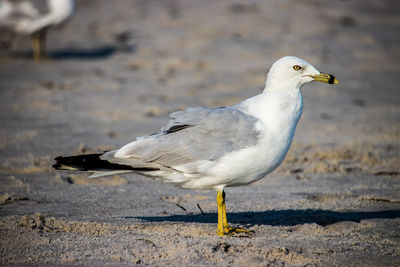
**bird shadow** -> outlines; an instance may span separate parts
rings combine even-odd
[[[109,45],[105,45],[107,46],[103,46],[89,49],[79,48],[66,48],[58,50],[50,51],[48,53],[48,57],[52,59],[60,60],[65,59],[97,59],[106,58],[110,56],[115,53],[117,47]]]
[[[319,210],[308,209],[304,210],[297,210],[289,209],[287,210],[273,210],[258,212],[235,212],[227,214],[228,221],[232,223],[252,225],[288,226],[293,226],[301,224],[309,224],[314,223],[323,226],[345,221],[360,222],[361,220],[374,219],[391,219],[400,218],[400,210],[370,211],[345,211],[343,212],[317,209]],[[185,215],[180,215],[145,217],[127,216],[123,218],[133,218],[151,222],[184,222],[207,223],[214,223],[217,219],[217,213],[206,213],[208,214]]]
[[[65,48],[57,50],[52,50],[48,51],[47,56],[48,59],[61,60],[71,59],[82,60],[87,60],[102,59],[107,58],[118,52],[125,53],[136,53],[136,46],[126,46],[122,47],[113,45],[104,45],[92,48]],[[19,52],[14,52],[12,55],[13,58],[26,59],[30,59],[34,57],[32,51],[21,51]]]

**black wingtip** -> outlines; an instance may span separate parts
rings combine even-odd
[[[60,156],[55,158],[56,163],[52,167],[58,170],[76,170],[81,171],[104,170],[130,170],[139,172],[143,172],[159,170],[158,168],[147,167],[135,168],[131,166],[127,165],[123,165],[109,162],[110,161],[103,160],[99,157],[103,154],[89,154],[85,155],[71,156],[66,157]]]
[[[74,169],[82,171],[87,171],[103,167],[109,167],[106,165],[111,164],[106,161],[100,159],[101,154],[88,154],[86,155],[69,156],[63,157],[65,156],[59,156],[54,159],[57,163],[53,165],[53,168],[60,170],[69,170]]]
[[[58,163],[54,164],[53,163],[52,168],[53,168],[57,170],[62,170],[62,165]]]
[[[59,156],[53,159],[57,162],[51,166],[57,170],[70,170],[72,168],[76,168],[76,166],[72,167],[71,164],[71,160],[68,160],[73,157],[67,157]],[[70,166],[70,168],[66,167],[69,166]],[[77,168],[78,170],[80,169],[78,168]]]

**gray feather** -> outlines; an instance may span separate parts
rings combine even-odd
[[[207,108],[198,107],[196,108],[190,108],[185,111],[181,111],[175,112],[170,115],[171,119],[166,126],[162,128],[160,132],[154,134],[141,137],[121,149],[125,156],[129,155],[129,159],[134,159],[139,162],[147,164],[151,163],[167,167],[171,167],[201,160],[214,161],[229,152],[239,150],[249,146],[255,145],[258,139],[259,133],[255,128],[255,123],[259,120],[233,108],[215,108],[211,109]]]

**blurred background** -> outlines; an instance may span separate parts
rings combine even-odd
[[[53,156],[104,151],[121,146],[139,136],[158,130],[167,122],[169,112],[195,106],[214,107],[232,105],[263,91],[267,70],[281,56],[292,55],[305,59],[321,71],[334,74],[340,82],[337,87],[318,83],[303,87],[304,111],[287,159],[270,180],[265,179],[247,189],[236,189],[246,201],[234,196],[229,200],[235,202],[235,211],[249,209],[248,201],[252,201],[252,209],[289,209],[304,208],[377,210],[386,209],[399,209],[400,141],[400,2],[396,0],[342,0],[336,1],[306,0],[230,1],[126,0],[110,1],[76,0],[72,14],[63,22],[48,28],[46,39],[47,59],[37,62],[32,59],[31,37],[3,26],[0,31],[0,168],[1,217],[7,221],[8,216],[29,214],[35,211],[54,216],[106,221],[114,216],[159,215],[164,211],[178,213],[183,211],[171,207],[170,203],[184,203],[189,211],[198,212],[196,201],[206,207],[205,212],[214,212],[214,192],[204,193],[207,197],[184,201],[165,194],[180,196],[193,193],[154,182],[141,176],[88,180],[85,175],[57,173],[51,169]],[[153,203],[147,194],[154,194],[160,203]],[[312,197],[325,194],[331,197],[321,199]]]
[[[138,118],[147,121],[148,116],[155,116],[150,121],[159,127],[170,111],[189,106],[214,106],[231,105],[260,92],[263,88],[267,71],[271,64],[281,56],[292,55],[305,59],[322,71],[334,73],[342,83],[337,87],[319,85],[303,89],[305,104],[303,123],[296,137],[301,140],[311,134],[322,141],[329,140],[344,142],[353,141],[363,135],[380,132],[381,123],[399,121],[398,105],[400,96],[397,85],[399,65],[399,4],[395,1],[338,1],[330,3],[322,1],[248,1],[244,3],[232,1],[119,1],[115,3],[77,0],[73,14],[67,21],[48,30],[47,43],[48,60],[37,64],[31,60],[31,45],[29,36],[3,30],[0,37],[1,57],[1,77],[2,109],[10,111],[1,118],[4,125],[16,113],[25,114],[49,123],[52,118],[69,125],[66,129],[83,131],[96,123],[100,124],[92,134],[99,135],[99,130],[106,127],[128,137],[121,142],[129,140],[136,134],[146,133],[151,127],[139,122]],[[397,123],[389,123],[385,131],[398,132]],[[353,127],[360,127],[364,132],[354,131]],[[4,135],[14,135],[5,129]],[[40,129],[30,129],[40,131],[45,130],[42,124]]]

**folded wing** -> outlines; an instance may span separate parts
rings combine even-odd
[[[196,172],[200,171],[198,166],[204,166],[204,162],[214,162],[219,158],[232,151],[238,150],[256,144],[259,134],[255,127],[257,119],[233,108],[215,108],[211,109],[207,108],[198,107],[182,111],[175,112],[170,115],[171,119],[166,126],[162,128],[160,132],[141,137],[117,150],[105,154],[102,158],[114,163],[122,164],[128,162],[142,166],[147,165],[159,165],[169,168],[180,170],[183,165],[186,172]]]

